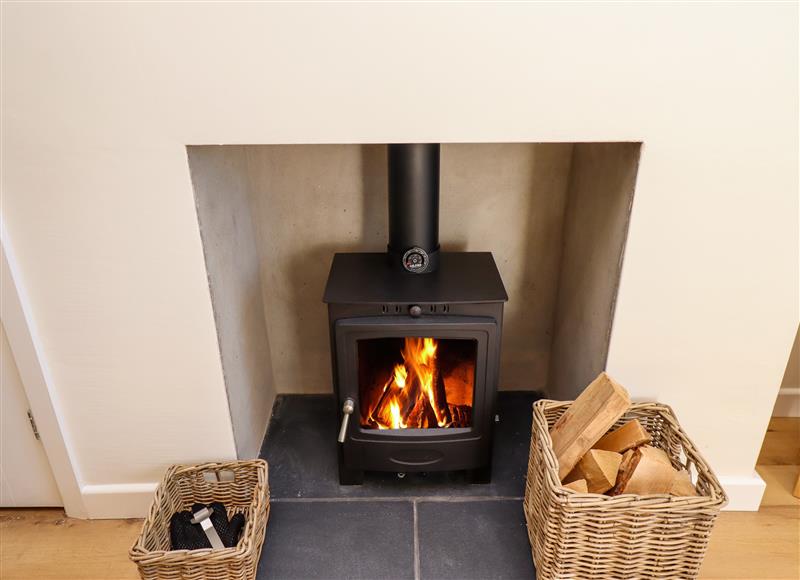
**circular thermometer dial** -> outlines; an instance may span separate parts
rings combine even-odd
[[[417,247],[413,247],[405,252],[402,259],[404,268],[408,271],[414,273],[421,273],[426,271],[429,263],[429,258],[427,253],[421,248]]]

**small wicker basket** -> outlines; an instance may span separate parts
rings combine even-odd
[[[533,406],[532,435],[524,504],[529,537],[538,579],[634,579],[695,578],[699,573],[712,529],[719,511],[728,500],[715,475],[679,425],[672,410],[668,406],[654,403],[634,404],[616,424],[615,428],[634,418],[639,420],[652,436],[652,445],[666,450],[676,468],[685,468],[696,475],[697,497],[679,497],[667,495],[623,495],[612,497],[598,494],[580,493],[562,487],[549,430],[569,406],[569,402],[539,400]]]
[[[269,511],[268,467],[264,460],[252,460],[205,464],[193,466],[176,465],[169,468],[158,488],[139,537],[129,553],[130,559],[137,565],[141,578],[145,580],[254,580],[265,534]],[[218,550],[170,550],[169,526],[171,517],[175,512],[188,509],[195,503],[207,504],[214,501],[222,502],[226,506],[229,518],[236,513],[244,513],[246,523],[237,546]]]

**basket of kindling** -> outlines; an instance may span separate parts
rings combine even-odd
[[[269,517],[268,464],[262,460],[251,460],[190,465],[177,465],[170,467],[159,485],[139,536],[129,553],[130,558],[136,565],[143,580],[229,580],[254,580]],[[228,518],[244,516],[244,524],[237,543],[230,547],[172,550],[170,536],[170,522],[173,515],[184,510],[190,510],[194,504],[208,504],[219,502],[224,505]]]
[[[695,578],[699,572],[714,523],[727,498],[716,476],[679,424],[671,408],[660,403],[631,403],[626,391],[603,372],[573,403],[539,399],[533,406],[532,434],[524,503],[524,509],[534,562],[540,579],[630,579]]]

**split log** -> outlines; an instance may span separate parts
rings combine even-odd
[[[389,379],[386,384],[377,402],[373,408],[369,416],[369,419],[374,422],[377,423],[385,401],[391,391],[395,388],[393,380]]]
[[[618,471],[616,482],[613,488],[607,492],[607,495],[615,496],[621,494],[626,487],[641,456],[641,454],[638,449],[632,449],[624,452]]]
[[[668,455],[661,449],[649,446],[643,446],[637,449],[629,450],[623,457],[616,484],[608,495],[632,494],[643,495],[660,494],[685,495],[692,496],[697,494],[687,471],[678,471],[673,467]]]
[[[424,399],[419,398],[414,401],[414,405],[407,415],[402,415],[402,424],[410,428],[417,428],[422,426],[421,423],[424,411]]]
[[[681,496],[697,496],[698,494],[694,485],[691,480],[689,472],[685,470],[681,470],[676,473],[669,491],[670,495]]]
[[[416,402],[412,410],[403,422],[408,428],[434,428],[438,426],[436,415],[429,403],[428,398],[423,395],[417,398]]]
[[[446,391],[443,375],[441,371],[438,367],[435,369],[432,383],[433,391],[433,398],[434,410],[438,419],[443,420],[445,425],[450,424],[452,420],[447,400]]]
[[[563,480],[572,470],[581,458],[608,430],[625,412],[630,404],[630,398],[626,390],[603,372],[588,386],[559,419],[550,431],[554,451],[559,464],[559,477]]]
[[[588,493],[588,488],[586,480],[582,479],[579,479],[568,483],[563,484],[563,486],[574,491],[581,493]]]
[[[642,426],[636,418],[616,430],[606,434],[595,444],[593,448],[621,453],[644,444],[650,443],[651,439],[650,435]]]
[[[659,461],[668,465],[672,466],[671,460],[669,456],[663,449],[649,445],[645,445],[640,448],[641,453],[646,456],[655,461]]]
[[[402,390],[402,395],[405,399],[400,412],[403,423],[408,424],[410,415],[413,413],[419,402],[419,399],[424,398],[420,381],[416,374],[409,373],[405,386]],[[417,414],[421,414],[421,409],[419,409]]]
[[[626,486],[622,493],[627,493],[643,495],[669,493],[675,476],[675,471],[666,455],[662,450],[649,446],[644,446],[639,449],[640,457]]]
[[[667,473],[667,469],[659,469],[659,465],[672,468],[669,456],[661,449],[650,446],[643,446],[638,448],[629,450],[624,454],[619,470],[616,483],[608,495],[618,495],[624,493],[643,493],[638,491],[631,491],[631,489],[640,489],[645,482],[644,478],[648,472],[658,472]],[[644,458],[645,464],[656,464],[647,466],[637,476],[637,480],[631,488],[630,483],[638,468],[639,464]],[[645,493],[667,493],[661,492],[649,491]]]
[[[449,405],[449,409],[452,419],[451,427],[461,427],[465,428],[471,426],[471,414],[472,408],[468,405]]]
[[[589,493],[603,493],[614,487],[622,458],[621,454],[610,451],[592,449],[584,455],[570,474],[564,480],[565,484],[584,479]]]

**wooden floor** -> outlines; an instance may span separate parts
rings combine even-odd
[[[702,578],[729,579],[800,579],[800,501],[790,494],[800,469],[800,419],[773,419],[759,458],[758,471],[767,483],[767,490],[759,512],[723,512],[718,520],[701,574]],[[140,530],[141,520],[105,520],[85,521],[65,518],[61,509],[37,509],[33,510],[0,510],[0,580],[117,580],[138,578],[136,571],[127,558],[127,552]]]
[[[800,418],[772,418],[758,461],[757,471],[768,485],[759,512],[722,512],[714,530],[702,571],[701,578],[736,579],[800,579],[800,499],[794,498],[791,493],[800,471]]]
[[[136,569],[128,559],[127,554],[141,528],[141,520],[96,520],[88,521],[65,518],[62,510],[35,509],[31,510],[0,510],[0,580],[110,580],[139,578]]]

